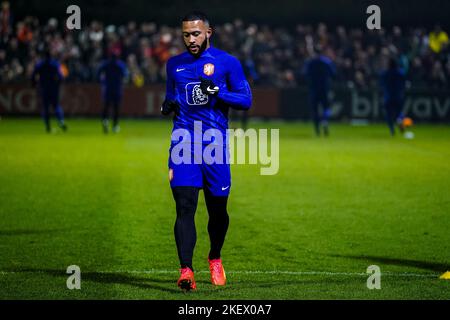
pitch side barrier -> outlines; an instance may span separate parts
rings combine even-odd
[[[61,88],[60,96],[62,106],[66,116],[97,116],[101,114],[102,106],[101,91],[99,85],[95,84],[64,84]],[[165,87],[160,85],[138,87],[130,86],[125,86],[122,103],[121,112],[122,116],[137,117],[150,117],[160,116],[160,107],[164,99],[165,91]],[[0,115],[28,116],[35,115],[39,115],[40,106],[37,90],[27,85],[0,85]],[[271,118],[276,118],[280,115],[279,111],[280,91],[273,88],[253,88],[253,104],[259,107],[252,110],[252,115],[260,117]]]
[[[255,87],[252,89],[253,95],[253,106],[248,115],[265,119],[280,118],[288,120],[310,120],[310,114],[308,102],[308,89],[304,87],[289,89],[279,89],[271,87]],[[356,119],[374,121],[382,120],[384,116],[381,93],[376,89],[359,90],[344,87],[334,89],[330,94],[332,110],[332,120],[352,120]],[[431,90],[424,88],[412,88],[407,91],[404,107],[404,112],[416,121],[431,122],[450,122],[450,90]],[[61,92],[61,104],[67,116],[98,116],[101,112],[102,104],[100,87],[96,84],[63,84]],[[127,86],[124,91],[122,107],[122,115],[130,117],[155,117],[160,116],[159,108],[164,98],[165,90],[164,86],[158,85],[139,87]],[[39,101],[37,91],[29,86],[17,84],[19,85],[0,85],[0,115],[22,116],[39,115]]]
[[[331,91],[329,97],[331,102],[332,114],[332,119],[339,120],[355,120],[359,119],[363,120],[376,121],[384,120],[383,98],[381,93],[376,89],[370,89],[360,90],[348,88],[338,88]],[[431,90],[424,88],[415,88],[407,90],[403,108],[404,112],[416,121],[431,122],[450,122],[450,90]],[[310,119],[310,110],[308,106],[308,88],[282,89],[280,105],[280,116],[285,119]]]

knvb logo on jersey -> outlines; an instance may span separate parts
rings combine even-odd
[[[207,104],[209,100],[207,95],[203,93],[200,87],[200,82],[191,82],[186,85],[186,100],[189,105],[203,105]]]
[[[204,163],[209,165],[214,164],[259,164],[263,166],[260,170],[261,175],[274,175],[278,173],[279,169],[279,129],[271,129],[269,138],[267,129],[248,129],[245,131],[241,129],[227,129],[225,133],[217,129],[209,129],[203,132],[201,121],[194,121],[194,130],[192,138],[190,131],[185,129],[177,129],[173,131],[171,139],[172,143],[170,154],[171,160],[175,165],[184,164],[200,164]]]
[[[208,63],[204,65],[203,71],[205,75],[210,76],[214,74],[214,70],[215,66],[213,64],[209,63]]]

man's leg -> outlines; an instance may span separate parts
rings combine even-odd
[[[225,163],[221,164],[220,162],[209,165],[203,165],[202,170],[204,174],[204,181],[203,186],[206,204],[209,216],[208,231],[211,245],[208,259],[211,276],[211,281],[213,285],[222,286],[226,284],[226,275],[222,263],[221,254],[221,250],[223,246],[229,225],[229,217],[227,211],[227,203],[231,185],[231,176],[230,165]],[[226,152],[226,146],[224,146],[223,152]]]
[[[42,98],[42,117],[44,121],[46,129],[46,131],[49,133],[51,131],[50,122],[49,110],[50,104],[49,99],[43,95]]]
[[[169,180],[176,206],[176,221],[174,227],[174,232],[180,265],[180,276],[177,282],[178,287],[183,290],[196,290],[196,285],[194,277],[192,258],[196,242],[195,213],[197,208],[199,189],[202,188],[202,175],[199,165],[195,164],[176,164],[171,161],[177,157],[171,154],[175,150],[176,144],[172,143],[169,153]]]
[[[226,276],[221,257],[221,250],[224,243],[229,224],[229,217],[226,209],[227,205],[228,195],[224,196],[216,196],[206,188],[204,190],[206,204],[209,216],[208,231],[211,245],[208,259],[212,285],[223,286],[226,284]]]
[[[403,133],[405,129],[403,125],[403,120],[405,116],[404,115],[402,110],[403,108],[403,104],[401,100],[395,102],[394,112],[395,116],[395,120],[398,126],[401,133]]]
[[[60,94],[56,93],[52,100],[52,104],[55,112],[55,115],[58,121],[60,128],[64,131],[68,130],[64,120],[64,113],[59,103],[59,95]]]
[[[199,189],[198,187],[189,187],[179,186],[177,187],[172,187],[173,196],[176,203],[176,210],[177,216],[174,228],[175,237],[181,268],[189,267],[193,271],[192,261],[193,253],[196,242],[196,232],[194,216],[197,208]]]
[[[393,109],[392,111],[392,107],[393,107],[391,102],[385,102],[385,107],[386,119],[390,132],[391,136],[394,136],[395,134],[394,124],[395,118],[395,113]]]
[[[315,132],[317,136],[320,136],[320,119],[318,109],[318,99],[315,97],[311,95],[309,99],[310,101],[310,105]]]
[[[102,112],[102,122],[103,130],[105,134],[108,133],[109,125],[109,119],[108,121],[109,115],[109,108],[110,102],[108,98],[106,96],[104,99],[104,104]]]
[[[117,133],[120,131],[119,122],[119,113],[120,101],[119,99],[115,99],[113,102],[113,130],[116,134]]]
[[[331,115],[331,110],[329,101],[327,93],[324,93],[320,100],[321,100],[321,104],[323,109],[321,120],[322,128],[323,126],[324,135],[327,136],[329,135],[329,119]]]
[[[220,259],[221,255],[221,250],[223,246],[228,228],[229,224],[229,216],[227,210],[227,206],[228,196],[214,196],[209,190],[205,188],[204,190],[205,200],[209,216],[208,229],[210,240],[211,245],[209,254],[208,258],[211,260],[216,259]]]

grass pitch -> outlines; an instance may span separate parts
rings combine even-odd
[[[229,282],[225,288],[216,289],[210,284],[206,257],[208,252],[207,217],[202,192],[196,217],[198,238],[194,258],[198,291],[184,295],[176,286],[178,264],[173,232],[175,209],[167,178],[167,161],[171,122],[158,120],[123,121],[121,134],[102,135],[99,120],[68,120],[69,133],[45,134],[40,120],[3,119],[0,124],[0,299],[450,299],[450,281],[438,279],[439,275],[450,269],[450,131],[448,126],[419,125],[414,129],[415,139],[391,138],[385,126],[352,127],[347,125],[332,125],[329,139],[313,137],[311,124],[293,123],[251,123],[252,128],[280,128],[280,170],[276,176],[260,176],[258,165],[232,166],[233,183],[229,205],[230,227],[222,254]],[[66,269],[70,264],[81,267],[81,290],[68,290]],[[378,265],[382,273],[380,290],[369,290],[366,286],[368,265]]]

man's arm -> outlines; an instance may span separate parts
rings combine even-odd
[[[175,80],[173,76],[173,63],[172,59],[169,59],[166,66],[166,73],[167,77],[166,82],[166,92],[165,99],[161,107],[161,113],[166,116],[173,112],[178,116],[179,110],[179,106],[176,99]]]
[[[220,88],[217,97],[221,100],[230,105],[233,109],[247,110],[251,107],[252,101],[252,95],[250,87],[245,77],[242,67],[240,63],[236,58],[232,57],[228,62],[229,63],[228,84],[229,88],[223,87]]]
[[[166,78],[167,76],[166,83],[166,93],[165,100],[168,101],[175,100],[176,98],[175,84],[175,80],[173,74],[173,60],[169,59],[166,66]]]
[[[336,67],[333,61],[330,59],[328,62],[329,73],[330,73],[331,78],[335,78],[337,74]]]
[[[96,81],[101,82],[102,80],[102,75],[104,71],[104,62],[101,62],[100,66],[97,68],[96,75],[95,74]]]
[[[122,79],[122,83],[126,83],[128,78],[128,74],[129,74],[127,66],[125,62],[121,61],[120,64],[121,73]]]
[[[63,73],[62,72],[62,66],[58,61],[55,65],[56,68],[57,82],[60,83],[63,81],[64,77]]]
[[[407,80],[406,73],[403,69],[402,71],[401,69],[400,74],[401,88],[403,92],[407,87]]]
[[[38,64],[34,67],[31,77],[31,82],[33,87],[35,87],[37,84],[37,76],[39,72],[39,64]]]
[[[305,60],[304,63],[303,67],[301,71],[301,74],[306,80],[309,76],[309,72],[310,60]]]
[[[385,71],[383,71],[379,73],[378,78],[378,84],[382,91],[383,90],[384,92],[385,86]]]

